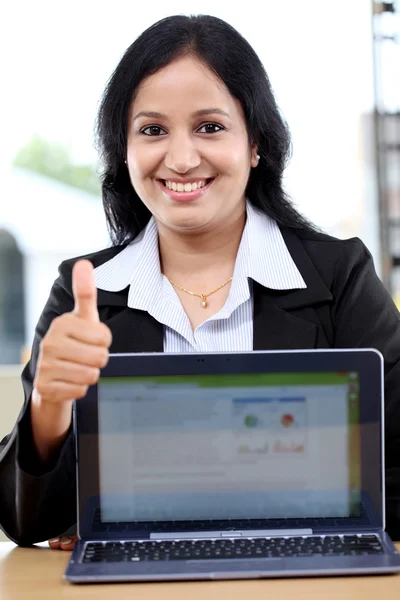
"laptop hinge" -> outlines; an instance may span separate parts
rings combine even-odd
[[[252,537],[272,537],[313,535],[313,529],[274,529],[272,530],[244,530],[240,531],[236,530],[210,531],[178,532],[154,532],[150,534],[150,539],[167,540],[189,539],[208,538],[229,538]]]

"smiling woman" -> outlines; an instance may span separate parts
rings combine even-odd
[[[104,208],[114,246],[80,259],[65,260],[37,326],[31,359],[22,374],[26,402],[13,432],[3,440],[0,458],[0,518],[3,529],[18,543],[27,544],[57,536],[76,523],[75,478],[76,459],[71,420],[73,399],[82,399],[112,352],[222,352],[270,349],[374,347],[382,352],[385,362],[387,524],[389,532],[400,540],[400,317],[376,274],[369,252],[359,239],[339,240],[317,231],[292,205],[281,184],[290,148],[290,134],[280,115],[265,70],[254,50],[232,26],[212,16],[175,16],[164,19],[146,30],[127,50],[107,84],[97,119],[97,142],[102,164],[102,189]],[[74,540],[63,545],[58,538],[51,546],[70,549]]]
[[[157,222],[160,246],[171,242],[174,235],[174,246],[179,248],[179,241],[185,233],[203,235],[217,231],[238,242],[243,230],[245,210],[245,191],[251,167],[257,167],[257,145],[249,143],[244,115],[240,104],[201,61],[189,54],[178,59],[146,79],[145,83],[139,86],[131,106],[131,111],[135,116],[128,121],[127,156],[127,165],[132,186]],[[163,110],[162,115],[157,110],[146,112],[145,107],[157,108],[157,104]],[[175,268],[174,277],[187,278],[187,273],[177,273]],[[145,114],[159,114],[157,121],[150,117]],[[172,272],[172,264],[167,269]]]
[[[153,213],[150,206],[159,194],[159,185],[182,192],[178,186],[198,181],[208,183],[204,186],[209,194],[200,196],[204,201],[203,218],[210,219],[209,228],[215,224],[209,212],[211,203],[215,214],[224,206],[219,222],[240,197],[243,213],[245,196],[257,207],[281,224],[308,229],[313,228],[290,204],[282,187],[282,175],[289,154],[290,138],[288,130],[279,113],[264,67],[254,51],[235,29],[219,19],[207,16],[192,17],[177,16],[162,20],[144,32],[128,49],[110,80],[99,112],[97,132],[100,152],[104,160],[105,207],[114,241],[119,244],[133,239],[145,226]],[[194,198],[169,194],[168,198],[178,201]],[[191,215],[200,208],[195,203],[186,211]],[[196,230],[197,222],[189,220],[185,225]],[[168,208],[160,205],[163,214]],[[250,171],[259,165],[257,173]]]

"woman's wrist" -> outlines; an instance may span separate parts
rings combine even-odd
[[[36,449],[41,461],[45,463],[50,461],[54,453],[60,448],[66,437],[70,427],[72,418],[72,410],[73,400],[56,403],[47,401],[43,401],[38,392],[34,389],[32,394],[30,406],[31,416],[32,438]]]

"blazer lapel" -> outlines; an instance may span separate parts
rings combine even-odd
[[[318,328],[316,324],[300,316],[299,313],[309,314],[309,310],[300,310],[313,305],[332,301],[332,295],[314,266],[299,237],[289,229],[282,229],[282,233],[289,251],[307,286],[305,289],[283,290],[270,290],[253,281],[254,309],[253,350],[311,349],[316,347]]]
[[[282,309],[274,300],[268,289],[264,288],[254,282],[253,286],[254,294],[253,344],[253,350],[273,350],[314,348],[315,346],[317,331],[317,326]]]
[[[146,312],[127,307],[127,301],[128,287],[126,289],[120,292],[109,292],[102,290],[98,290],[98,303],[100,318],[110,329],[113,337],[110,349],[111,353],[154,352],[163,352],[163,325]]]

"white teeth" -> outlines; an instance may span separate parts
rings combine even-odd
[[[191,183],[184,183],[186,184],[181,183],[171,182],[165,179],[164,184],[168,189],[169,189],[180,192],[189,192],[194,191],[205,186],[206,185],[206,181],[205,180],[197,182]]]

